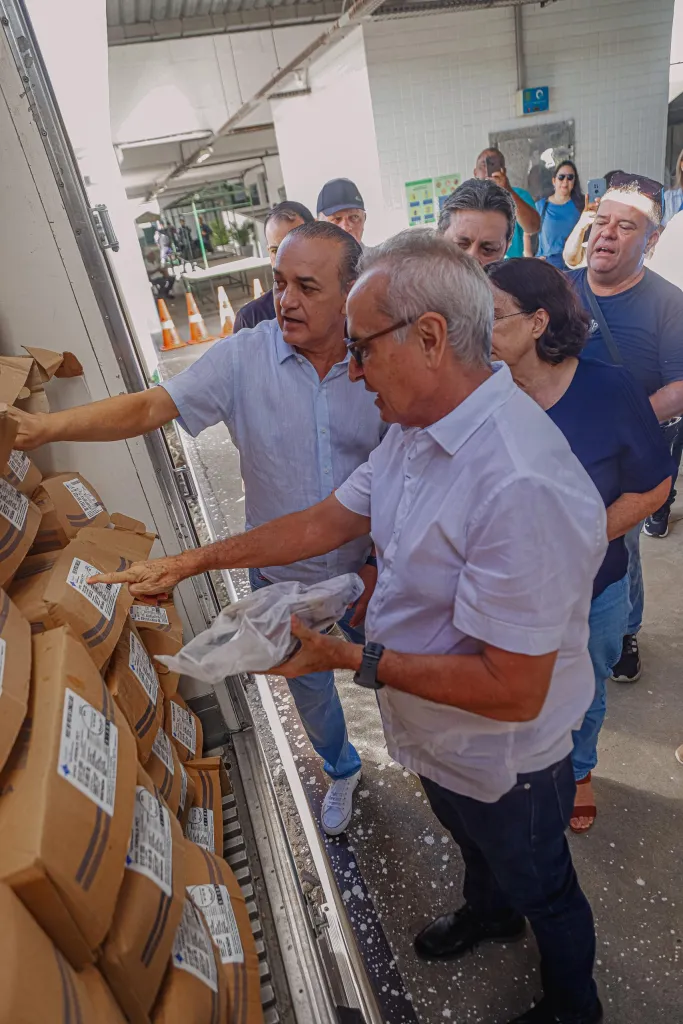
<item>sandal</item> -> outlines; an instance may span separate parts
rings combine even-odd
[[[597,816],[597,809],[595,804],[584,804],[574,807],[570,820],[570,829],[576,834],[585,834],[593,825]],[[587,776],[576,783],[577,788],[592,782],[592,773],[589,772]],[[572,824],[580,818],[590,818],[589,825],[582,827],[578,827]]]

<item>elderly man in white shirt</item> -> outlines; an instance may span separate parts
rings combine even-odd
[[[390,754],[420,776],[434,812],[459,845],[465,862],[464,907],[429,924],[414,940],[419,956],[432,959],[456,958],[482,942],[521,939],[528,918],[540,949],[543,998],[514,1024],[598,1024],[603,1015],[592,975],[596,938],[590,907],[578,884],[565,834],[574,802],[571,731],[590,704],[595,686],[586,643],[593,579],[607,547],[604,503],[560,432],[535,402],[516,388],[506,366],[489,362],[494,305],[480,266],[431,231],[404,232],[364,255],[362,275],[350,294],[348,305],[352,379],[363,380],[390,429],[383,442],[335,493],[319,504],[213,546],[157,562],[140,563],[119,578],[133,582],[135,593],[151,593],[200,569],[288,563],[332,550],[372,530],[379,566],[378,582],[367,613],[365,647],[311,632],[293,620],[302,648],[277,671],[289,677],[332,668],[353,669],[358,684],[377,689]]]

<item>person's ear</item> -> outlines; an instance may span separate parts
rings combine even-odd
[[[544,309],[537,309],[534,313],[531,319],[532,331],[532,335],[536,342],[545,332],[549,323],[549,313]]]
[[[657,228],[650,236],[648,240],[644,252],[646,256],[651,253],[660,237],[661,231]]]
[[[437,369],[440,365],[448,345],[448,335],[447,322],[441,314],[434,312],[427,312],[420,317],[416,324],[422,348],[426,358],[427,366],[431,369]]]

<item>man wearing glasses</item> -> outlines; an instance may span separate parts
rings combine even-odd
[[[247,530],[257,527],[287,512],[299,511],[326,498],[368,457],[385,432],[372,394],[351,384],[345,342],[345,299],[354,281],[361,247],[350,234],[332,224],[313,221],[290,230],[278,249],[274,267],[275,319],[216,342],[194,365],[160,386],[138,394],[124,395],[62,413],[33,416],[17,412],[21,430],[14,446],[29,449],[53,440],[102,441],[136,437],[176,419],[194,437],[211,425],[224,422],[239,453],[244,486]],[[343,833],[352,815],[352,794],[360,778],[361,759],[348,738],[344,716],[331,670],[290,679],[290,688],[304,726],[332,781],[322,806],[321,822],[329,835]],[[285,567],[262,563],[251,569],[251,584],[256,589],[282,580],[309,584],[349,572],[359,572],[367,591],[340,624],[350,638],[362,643],[364,614],[378,574],[367,532],[335,551],[293,562]]]

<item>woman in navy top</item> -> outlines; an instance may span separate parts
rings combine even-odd
[[[573,230],[584,208],[584,197],[581,190],[578,172],[574,163],[570,161],[563,161],[557,168],[552,180],[554,192],[551,196],[538,201],[535,205],[541,217],[537,257],[542,258],[560,269],[567,269],[562,255],[565,243]]]
[[[514,259],[486,266],[494,296],[493,356],[508,363],[517,384],[539,403],[562,432],[603,498],[607,511],[608,550],[595,580],[589,623],[589,650],[595,675],[595,696],[580,728],[574,734],[573,765],[578,788],[571,826],[575,832],[588,831],[597,815],[590,774],[597,763],[597,741],[606,711],[606,681],[621,654],[622,634],[629,615],[628,557],[623,535],[658,507],[668,494],[672,470],[671,456],[645,391],[624,368],[585,358],[578,358],[587,337],[588,319],[564,275],[547,262]]]

